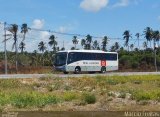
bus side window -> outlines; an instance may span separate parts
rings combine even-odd
[[[68,60],[67,64],[68,63],[69,63],[73,62],[74,58],[74,53],[69,53]]]

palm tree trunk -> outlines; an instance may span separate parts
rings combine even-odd
[[[7,64],[7,55],[6,42],[6,21],[4,24],[4,45],[5,57],[5,73],[6,75],[8,71]]]
[[[44,67],[44,56],[43,58],[44,53],[43,51],[42,56],[42,64]]]
[[[16,73],[18,73],[18,52],[17,43],[18,43],[17,39],[17,35],[16,32],[14,36],[15,40],[15,48],[16,60],[16,64],[15,62],[16,66]]]
[[[139,37],[138,39],[138,47],[140,51],[139,41]]]

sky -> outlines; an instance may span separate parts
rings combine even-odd
[[[0,51],[4,51],[4,43],[2,43],[3,39],[4,39],[3,22],[7,22],[7,24],[19,24],[18,42],[20,43],[22,39],[22,34],[20,33],[21,27],[20,27],[23,23],[27,23],[29,27],[38,29],[56,31],[65,33],[69,33],[85,35],[89,34],[93,36],[101,37],[106,36],[110,37],[109,46],[113,45],[117,41],[122,47],[124,43],[122,34],[125,30],[129,30],[133,38],[129,43],[138,43],[134,41],[136,40],[135,34],[138,32],[142,34],[144,29],[147,27],[151,27],[154,30],[160,30],[160,0],[0,0]],[[73,36],[69,36],[61,35],[45,31],[39,32],[41,31],[36,31],[30,30],[26,35],[25,44],[26,42],[26,50],[31,52],[34,50],[38,50],[38,46],[37,46],[40,41],[45,41],[48,50],[52,50],[47,44],[49,40],[49,36],[53,34],[57,37],[56,39],[60,48],[64,45],[66,49],[70,49],[73,46],[72,41]],[[11,51],[12,49],[13,39],[10,39],[7,43],[7,50]],[[78,37],[79,41],[78,48],[81,48],[80,41],[83,37]],[[101,43],[102,38],[93,38],[93,40],[98,40],[99,43]],[[120,39],[114,39],[116,38],[122,38]]]

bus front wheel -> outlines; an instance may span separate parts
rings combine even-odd
[[[75,70],[76,71],[73,73],[78,74],[81,72],[81,68],[80,67],[76,67]]]
[[[106,71],[106,67],[102,67],[101,69],[101,73],[105,73]]]

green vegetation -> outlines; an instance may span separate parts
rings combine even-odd
[[[19,110],[23,109],[27,110],[32,108],[33,110],[39,109],[46,110],[44,109],[51,110],[68,110],[72,109],[79,110],[79,108],[83,110],[91,110],[100,109],[108,110],[108,107],[106,105],[110,106],[110,110],[126,110],[124,109],[136,110],[140,106],[146,106],[145,109],[148,108],[148,110],[159,110],[158,104],[152,105],[155,103],[160,103],[160,75],[140,75],[136,76],[99,76],[93,77],[73,78],[64,78],[66,79],[58,78],[53,78],[49,75],[47,78],[33,79],[5,79],[7,80],[1,79],[0,82],[0,105],[1,111],[9,107],[14,110]]]
[[[154,30],[150,27],[146,27],[142,32],[142,34],[138,33],[137,32],[134,36],[134,38],[129,30],[125,30],[122,34],[122,38],[124,39],[124,46],[123,44],[119,42],[115,42],[114,44],[109,47],[111,48],[107,50],[109,43],[110,38],[107,36],[102,37],[100,40],[95,40],[94,36],[92,36],[89,34],[85,36],[75,35],[72,36],[73,47],[71,47],[72,50],[79,49],[77,46],[78,44],[82,46],[83,49],[90,50],[98,50],[109,51],[118,52],[119,56],[119,70],[122,71],[127,71],[125,70],[134,71],[152,71],[160,68],[160,46],[159,42],[160,38],[160,33],[158,30]],[[54,36],[56,35],[51,35],[48,39],[48,41],[44,42],[42,41],[37,44],[37,49],[32,52],[28,52],[24,50],[26,45],[24,41],[26,36],[30,30],[33,30],[25,23],[23,24],[22,24],[21,28],[16,24],[7,25],[6,31],[7,30],[9,31],[8,32],[12,33],[13,37],[13,47],[15,50],[15,52],[11,52],[11,50],[7,51],[8,65],[8,73],[26,73],[26,71],[30,73],[45,72],[47,71],[43,70],[39,71],[39,67],[42,67],[42,69],[45,69],[44,65],[45,66],[51,67],[53,65],[55,53],[60,50],[65,50],[65,47],[60,48],[57,41],[57,37]],[[4,73],[4,52],[0,52],[0,73]],[[23,38],[22,40],[17,36],[19,31],[23,34]],[[53,49],[50,51],[48,51],[47,48],[49,46]],[[129,40],[133,39],[138,43],[134,43]],[[51,68],[49,68],[47,72],[53,72]],[[143,43],[139,43],[140,39],[144,42]],[[19,48],[21,52],[17,52]],[[101,40],[102,43],[97,43]],[[80,42],[77,40],[81,39]],[[33,69],[37,69],[37,71],[35,70]],[[158,45],[158,47],[155,46]]]
[[[90,104],[94,104],[96,102],[96,98],[94,94],[89,93],[85,93],[82,95],[82,99],[85,103]]]

